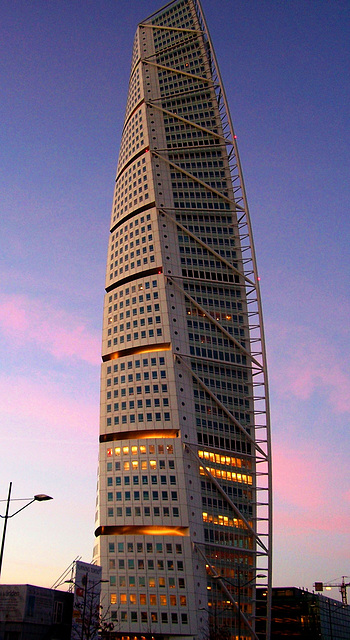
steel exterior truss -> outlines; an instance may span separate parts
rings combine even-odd
[[[229,340],[231,344],[249,360],[253,389],[259,388],[259,395],[252,393],[253,411],[256,419],[253,427],[259,431],[259,440],[252,438],[248,432],[223,404],[188,363],[188,359],[199,360],[198,356],[174,353],[181,366],[187,369],[210,398],[241,431],[246,439],[254,446],[256,463],[263,467],[261,472],[257,473],[255,491],[265,491],[268,499],[256,503],[257,524],[261,523],[262,533],[256,534],[260,551],[255,555],[266,559],[267,585],[268,589],[266,634],[259,636],[265,640],[270,638],[270,618],[272,565],[272,494],[271,451],[268,384],[259,280],[248,205],[235,134],[230,115],[226,96],[215,54],[199,0],[188,0],[200,26],[200,44],[205,52],[204,59],[205,75],[192,73],[158,62],[156,57],[164,52],[187,46],[187,42],[198,37],[198,29],[180,29],[176,27],[157,25],[148,23],[158,12],[141,24],[153,29],[164,29],[183,32],[183,38],[151,55],[141,59],[141,63],[167,73],[171,76],[186,77],[200,84],[189,90],[180,90],[164,96],[154,96],[146,101],[147,109],[156,109],[167,118],[171,118],[187,128],[199,131],[212,138],[208,145],[202,144],[185,143],[185,137],[181,138],[182,146],[170,143],[163,149],[149,147],[152,157],[165,163],[172,170],[182,174],[221,201],[229,204],[231,211],[238,213],[237,230],[240,242],[239,269],[210,247],[175,218],[174,213],[185,214],[185,209],[168,209],[156,201],[158,211],[169,219],[195,242],[199,244],[228,270],[242,277],[244,284],[235,283],[237,287],[245,287],[246,306],[244,313],[249,325],[249,343],[255,345],[254,352],[244,347],[215,319],[211,316],[210,311],[197,302],[184,288],[183,280],[190,281],[191,277],[178,274],[167,275],[167,279],[180,290],[186,299]],[[181,165],[181,160],[174,161],[170,154],[177,154],[178,159],[189,151],[226,148],[232,186],[224,193],[207,182],[199,178]],[[209,93],[216,101],[221,120],[221,130],[211,130],[207,123],[203,126],[177,113],[175,108],[169,107],[169,102],[185,95]],[[230,591],[221,583],[222,589],[232,601]],[[253,638],[258,638],[246,619]],[[205,469],[204,463],[197,455],[197,462]],[[215,285],[222,286],[229,283],[215,281]],[[175,0],[161,10],[176,4]],[[267,480],[266,484],[260,484],[260,480]],[[205,278],[206,282],[211,283],[210,278]],[[217,481],[212,476],[211,481]],[[227,366],[231,364],[222,362]]]
[[[259,640],[259,636],[255,632],[248,619],[245,615],[242,610],[238,605],[231,591],[227,587],[223,581],[217,573],[210,561],[207,557],[202,549],[200,544],[196,543],[196,548],[199,553],[202,557],[206,565],[208,573],[215,578],[220,585],[220,587],[227,597],[233,606],[236,612],[244,623],[254,639],[255,640]]]

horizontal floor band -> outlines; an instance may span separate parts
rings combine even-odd
[[[113,352],[113,353],[102,355],[102,361],[105,362],[123,357],[127,357],[131,355],[136,355],[150,353],[165,351],[169,351],[171,348],[171,343],[153,343],[155,344],[134,347]]]
[[[155,201],[154,201],[139,207],[137,207],[127,214],[119,219],[118,222],[113,225],[110,230],[110,233],[112,233],[124,223],[141,213],[156,207],[156,205]]]
[[[156,267],[151,269],[140,271],[132,275],[119,280],[115,282],[104,290],[108,293],[113,290],[123,285],[133,281],[137,280],[153,275],[159,275],[163,273],[163,267]]]
[[[189,527],[184,527],[153,525],[132,525],[126,526],[122,526],[100,526],[95,531],[95,537],[110,535],[110,536],[127,535],[150,535],[154,536],[157,535],[178,536],[182,537],[189,536]]]
[[[171,429],[156,429],[154,430],[139,430],[116,432],[109,434],[104,434],[100,435],[99,441],[100,443],[115,442],[124,440],[153,439],[175,438],[179,437],[179,430]]]

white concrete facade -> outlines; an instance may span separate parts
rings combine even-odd
[[[269,584],[271,564],[270,455],[267,386],[259,290],[249,218],[235,140],[213,51],[199,3],[192,0],[174,1],[139,25],[134,42],[128,100],[117,171],[108,251],[103,328],[99,473],[94,560],[103,567],[103,604],[114,625],[113,638],[207,638],[214,627],[227,628],[228,636],[255,637],[255,575],[265,574],[258,584]],[[237,599],[242,613],[238,617]]]

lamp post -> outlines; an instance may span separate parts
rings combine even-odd
[[[81,585],[77,583],[73,580],[65,580],[64,583],[71,584],[80,589],[82,584],[84,591],[83,607],[82,616],[82,624],[80,640],[84,640],[84,635],[88,640],[90,637],[90,630],[92,619],[92,611],[94,603],[94,597],[95,595],[94,590],[96,586],[100,584],[110,582],[107,580],[101,579],[92,583],[88,588],[88,573],[82,576]],[[90,601],[90,609],[89,620],[87,628],[85,623],[86,615],[87,593],[92,591]]]
[[[218,602],[214,601],[214,637],[213,635],[214,640],[217,640],[218,634],[218,617],[228,611],[230,611],[233,609],[230,607],[226,607],[222,609],[221,609],[218,614],[217,607],[217,603]],[[212,611],[210,611],[205,607],[201,607],[200,606],[199,611],[205,611],[210,616],[212,616]],[[209,636],[210,634],[210,624],[208,621],[209,627]],[[232,603],[229,604],[232,605]]]
[[[45,494],[38,494],[31,498],[24,498],[18,500],[29,500],[29,502],[13,513],[14,514],[9,515],[9,511],[11,499],[12,483],[10,481],[5,515],[0,515],[0,517],[4,519],[4,523],[2,539],[0,555],[0,576],[1,572],[4,552],[4,547],[8,520],[16,515],[37,500],[38,502],[50,500],[53,498]]]
[[[225,582],[237,589],[237,599],[238,621],[238,640],[241,640],[241,589],[242,589],[257,579],[262,578],[266,578],[265,574],[259,574],[255,576],[246,582],[241,585],[241,574],[242,573],[238,572],[238,576],[237,583],[234,582],[225,577],[218,575],[210,577],[216,581],[220,581]]]

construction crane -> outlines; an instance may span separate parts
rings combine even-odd
[[[350,582],[345,582],[345,578],[350,578],[349,576],[342,576],[342,582],[337,584],[333,581],[329,583],[315,582],[314,587],[316,591],[323,591],[323,589],[330,589],[334,587],[338,587],[341,594],[342,604],[348,606],[347,595],[347,587],[350,586]]]

